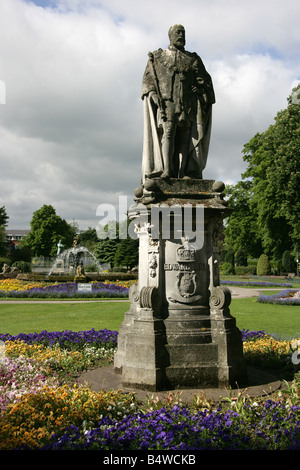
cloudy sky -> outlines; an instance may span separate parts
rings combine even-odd
[[[130,204],[134,190],[140,183],[143,130],[143,115],[140,89],[148,51],[168,47],[168,27],[176,23],[184,24],[186,31],[186,49],[199,54],[212,77],[217,100],[213,110],[213,126],[210,151],[204,178],[220,180],[230,184],[238,181],[245,167],[242,157],[243,146],[257,133],[267,129],[280,109],[285,108],[292,88],[300,82],[300,1],[294,0],[126,0],[0,0],[0,206],[5,206],[9,217],[9,228],[29,229],[33,212],[45,204],[53,204],[57,213],[69,222],[76,221],[81,229],[96,227],[99,220],[96,215],[97,206],[104,204],[118,206],[119,196],[127,196]]]

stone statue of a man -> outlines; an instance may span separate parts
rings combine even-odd
[[[149,58],[143,78],[142,91],[142,98],[144,102],[144,136],[142,173],[143,179],[156,177],[167,178],[202,178],[202,172],[206,165],[210,138],[212,105],[215,101],[213,86],[211,78],[198,54],[185,51],[185,28],[180,25],[174,25],[169,30],[170,45],[167,50],[159,49],[149,54]]]

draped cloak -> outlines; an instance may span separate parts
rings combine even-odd
[[[179,172],[178,177],[202,178],[202,172],[206,165],[209,147],[211,131],[212,103],[216,102],[211,78],[206,70],[202,61],[196,53],[175,50],[170,47],[166,50],[160,49],[149,54],[149,59],[144,74],[142,88],[142,95],[144,111],[144,125],[142,171],[142,183],[146,178],[158,176],[164,171],[163,164],[161,142],[163,131],[163,112],[168,110],[168,102],[175,103],[177,121],[189,121],[190,125],[189,143],[186,154],[180,156]],[[155,105],[150,96],[152,91],[159,97],[159,106]],[[167,112],[166,120],[174,120]],[[196,87],[198,91],[192,93],[192,87]]]

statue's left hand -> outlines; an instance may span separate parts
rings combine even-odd
[[[157,94],[154,92],[150,92],[149,96],[150,98],[156,106],[159,106],[159,100]]]

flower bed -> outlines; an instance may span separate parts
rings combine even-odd
[[[272,295],[260,295],[257,300],[258,302],[263,303],[279,304],[284,305],[300,305],[300,291],[298,290],[289,290],[287,289]]]
[[[55,299],[68,298],[128,298],[128,288],[122,285],[99,282],[95,282],[91,283],[92,288],[91,292],[82,292],[78,290],[78,286],[76,282],[58,283],[47,283],[43,282],[39,283],[11,282],[0,281],[0,298],[51,298]]]
[[[91,292],[85,292],[79,291],[77,283],[73,282],[56,282],[52,283],[46,282],[30,282],[14,279],[0,280],[0,298],[26,298],[57,299],[80,298],[128,298],[129,288],[132,284],[137,282],[136,280],[124,281],[115,281],[111,283],[107,281],[101,282],[91,281],[92,288]],[[269,281],[251,281],[229,280],[222,280],[221,285],[228,285],[246,287],[292,287],[292,285],[287,283],[277,283]],[[286,301],[285,303],[292,304],[292,301]]]
[[[54,332],[43,331],[39,333],[29,333],[27,334],[21,333],[17,335],[4,334],[0,334],[0,340],[5,341],[22,341],[28,345],[32,345],[37,344],[45,346],[52,346],[59,345],[60,348],[70,350],[75,349],[77,350],[87,346],[92,347],[103,347],[104,345],[110,348],[115,348],[117,345],[117,339],[118,335],[117,331],[113,331],[105,329],[99,330],[91,329],[91,330],[75,332],[69,330]]]
[[[7,409],[9,404],[21,401],[22,397],[27,393],[36,393],[41,390],[47,381],[49,386],[54,387],[58,386],[58,381],[56,377],[50,374],[50,369],[45,365],[41,364],[41,361],[22,355],[18,357],[7,357],[4,365],[0,363],[0,414]]]
[[[176,405],[169,410],[165,408],[144,413],[136,413],[120,420],[103,417],[94,429],[83,431],[80,427],[72,426],[62,435],[52,437],[52,442],[41,448],[46,449],[79,449],[136,450],[223,450],[294,449],[300,449],[300,407],[296,405],[287,410],[285,405],[280,401],[267,400],[264,404],[244,404],[241,412],[220,409],[215,411],[206,410],[194,412],[186,408]]]
[[[180,396],[169,394],[165,403],[150,398],[144,403],[138,403],[133,394],[124,394],[119,391],[93,392],[87,387],[76,384],[76,376],[83,370],[111,363],[117,342],[117,332],[106,330],[97,331],[93,330],[77,332],[70,331],[12,335],[0,335],[0,340],[5,342],[5,358],[0,365],[0,413],[0,449],[36,448],[41,449],[165,449],[185,450],[208,449],[300,449],[300,377],[294,380],[291,387],[284,392],[277,392],[273,397],[250,400],[241,392],[235,400],[230,398],[219,403],[214,403],[195,393],[194,402],[188,405],[181,402]],[[255,364],[256,358],[273,359],[273,351],[276,350],[276,365],[281,368],[280,358],[286,362],[292,349],[291,342],[275,340],[261,331],[242,330],[246,360]]]
[[[17,279],[3,279],[5,280],[0,280],[0,291],[6,292],[15,291],[30,290],[31,288],[38,287],[42,287],[47,285],[49,284],[43,281],[35,282],[30,282]]]

